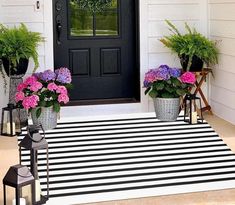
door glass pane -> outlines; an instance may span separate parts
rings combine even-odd
[[[112,5],[106,8],[103,11],[99,12],[96,13],[96,28],[95,32],[96,36],[114,36],[119,34],[118,23],[118,9],[117,0],[112,0]]]
[[[80,36],[93,36],[93,16],[91,12],[88,9],[84,8],[80,8],[76,0],[70,0],[70,13],[71,11],[70,22],[71,27],[70,30],[70,35],[79,37]]]

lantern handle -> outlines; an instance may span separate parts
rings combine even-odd
[[[36,143],[38,143],[42,141],[44,138],[45,140],[45,132],[41,124],[40,124],[36,126],[36,128],[40,127],[43,132],[43,135],[41,139],[39,140],[37,140],[33,139],[33,138],[30,133],[29,128],[30,127],[27,127],[28,135],[31,140]]]

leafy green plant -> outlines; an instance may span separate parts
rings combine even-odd
[[[72,1],[78,3],[79,7],[83,9],[87,9],[91,11],[91,12],[95,12],[104,10],[106,8],[111,6],[113,2],[113,0],[74,0]]]
[[[211,66],[218,63],[218,54],[219,52],[217,47],[216,46],[216,42],[210,40],[201,34],[197,32],[195,28],[190,28],[190,27],[186,22],[185,24],[186,34],[181,34],[174,24],[172,24],[169,20],[165,20],[172,34],[169,36],[164,36],[160,41],[168,48],[174,53],[179,54],[177,55],[181,58],[187,56],[189,60],[187,66],[187,70],[189,70],[190,66],[191,66],[193,57],[195,56],[202,60],[207,66]]]
[[[32,58],[34,62],[35,65],[34,70],[34,72],[39,65],[37,48],[40,42],[43,42],[44,40],[40,33],[36,32],[32,32],[28,30],[26,26],[22,23],[17,29],[17,27],[9,28],[1,24],[0,25],[0,58],[2,59],[4,58],[8,60],[12,66],[13,69],[15,69],[21,58],[27,59]]]
[[[5,94],[6,94],[7,84],[6,76],[3,71],[3,67],[1,59],[0,60],[0,73],[2,77],[3,81],[3,86]]]

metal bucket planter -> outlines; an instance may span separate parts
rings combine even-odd
[[[41,124],[44,130],[48,130],[53,129],[57,126],[57,114],[53,109],[53,107],[43,107],[40,115],[38,119],[36,116],[36,109],[32,109],[31,114],[32,120],[34,125],[39,125]]]
[[[180,99],[178,98],[154,98],[154,106],[156,114],[156,116],[159,120],[164,121],[176,121],[179,114]]]

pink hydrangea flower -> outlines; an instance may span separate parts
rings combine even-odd
[[[58,86],[57,90],[55,91],[60,94],[64,94],[67,95],[68,93],[67,88],[64,86]]]
[[[156,69],[152,69],[148,71],[145,75],[145,81],[147,81],[148,83],[152,83],[157,80],[158,80],[156,73]]]
[[[36,103],[34,102],[38,102],[40,99],[39,100],[39,96],[35,95],[32,95],[31,98],[31,99],[33,102],[34,105]]]
[[[65,104],[69,102],[69,98],[67,94],[60,94],[58,97],[58,101],[59,103],[63,102]]]
[[[17,92],[15,96],[15,100],[16,102],[23,101],[24,97],[25,97],[23,92],[22,91],[18,91],[20,92]]]
[[[53,91],[57,90],[58,88],[58,86],[54,83],[49,83],[47,87],[48,90]]]
[[[34,95],[30,96],[24,98],[22,104],[25,109],[35,108],[38,104],[39,98],[38,96]]]
[[[21,84],[18,84],[17,89],[18,93],[20,91],[23,91],[26,87],[27,89],[27,85],[24,83],[19,83]]]
[[[35,81],[37,82],[35,82],[30,86],[30,90],[34,92],[36,92],[42,88],[43,87],[42,83]]]
[[[196,78],[194,73],[190,72],[185,72],[180,78],[181,82],[190,84],[194,84],[196,82]]]
[[[27,78],[26,78],[24,82],[26,85],[33,85],[36,81],[37,83],[37,78],[35,76],[31,76]]]

